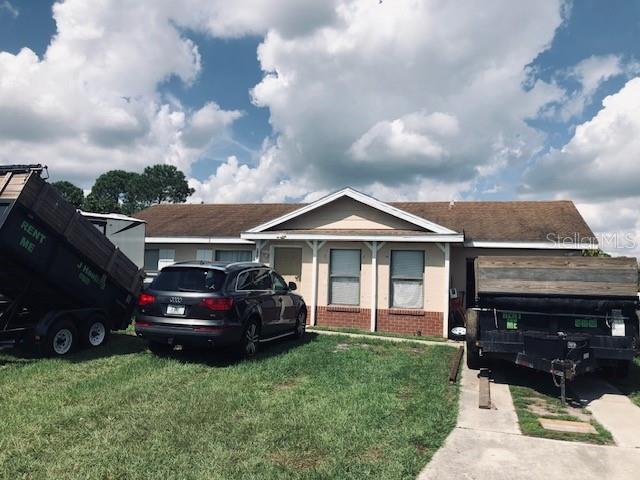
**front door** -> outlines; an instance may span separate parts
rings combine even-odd
[[[302,273],[302,249],[297,247],[274,247],[274,261],[273,266],[274,270],[284,278],[286,282],[294,282],[299,286],[302,281],[301,275]]]

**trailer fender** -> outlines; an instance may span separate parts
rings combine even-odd
[[[48,331],[50,326],[56,321],[66,315],[66,312],[62,311],[57,311],[53,310],[46,313],[36,324],[34,330],[35,342],[38,343],[46,337]]]
[[[100,309],[78,309],[74,310],[53,310],[46,313],[37,323],[34,329],[35,341],[37,342],[46,337],[48,331],[51,325],[59,319],[64,317],[69,319],[80,329],[87,324],[90,319],[98,315],[105,317],[104,312]]]

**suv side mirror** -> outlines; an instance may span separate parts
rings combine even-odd
[[[289,282],[288,284],[289,290],[294,291],[297,289],[297,284],[294,282]]]

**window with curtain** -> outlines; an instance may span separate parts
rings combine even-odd
[[[248,262],[252,261],[253,256],[253,252],[248,250],[215,250],[215,257],[216,261],[223,262]]]
[[[144,271],[158,271],[159,253],[159,249],[146,249],[144,253]]]
[[[200,261],[211,262],[213,258],[212,254],[212,250],[208,249],[197,249],[196,254],[196,260]]]
[[[395,308],[423,308],[424,276],[424,251],[393,250],[391,253],[391,306]]]
[[[360,284],[361,254],[360,250],[344,250],[330,249],[330,276],[329,303],[339,305],[360,305]]]
[[[159,249],[158,271],[159,269],[160,271],[163,267],[171,265],[175,262],[175,249]]]

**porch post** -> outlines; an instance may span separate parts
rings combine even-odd
[[[254,261],[258,263],[260,262],[261,252],[265,242],[264,240],[256,240],[255,244],[256,244],[254,259]]]
[[[377,326],[377,280],[378,276],[377,265],[377,254],[379,249],[383,246],[385,242],[378,243],[377,241],[373,241],[370,243],[364,242],[371,251],[372,255],[371,267],[372,269],[371,297],[370,306],[371,313],[370,318],[370,331],[375,333]]]
[[[378,242],[373,240],[371,249],[372,251],[372,259],[371,263],[372,269],[372,285],[370,311],[371,309],[370,328],[371,333],[376,331],[377,309],[377,254],[378,248],[377,246]]]
[[[449,302],[450,280],[450,243],[444,243],[444,250],[445,272],[445,287],[446,285],[445,294],[445,302],[443,316],[443,338],[448,338],[449,324]]]
[[[310,325],[315,327],[316,323],[317,294],[318,274],[318,253],[319,249],[325,244],[325,240],[320,243],[319,244],[318,240],[313,240],[312,242],[306,241],[307,245],[311,248],[313,253],[312,260],[312,298],[310,312]]]

